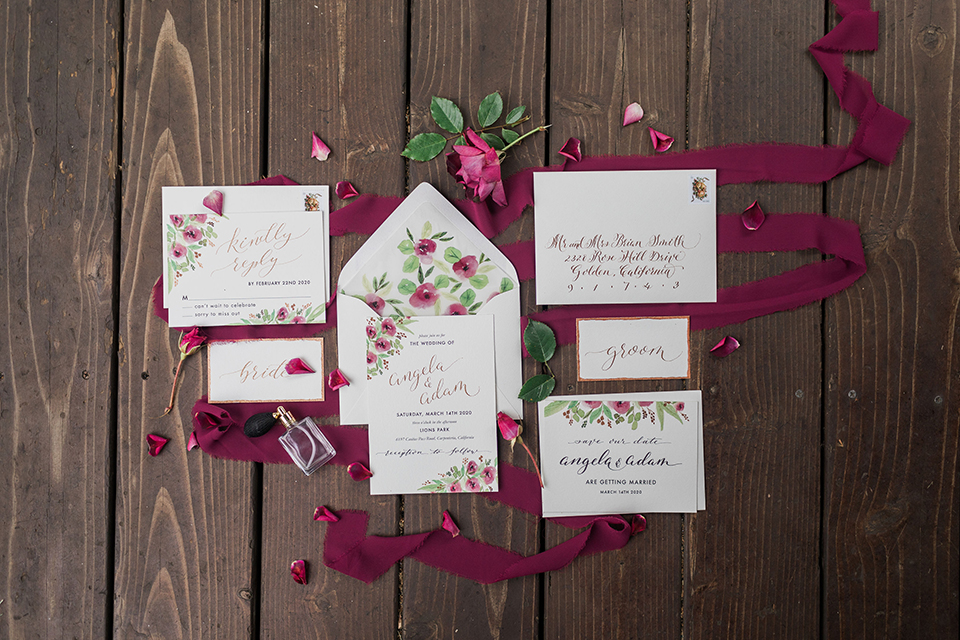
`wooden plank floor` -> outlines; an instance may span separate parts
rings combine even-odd
[[[858,638],[956,638],[960,632],[960,525],[958,458],[960,435],[960,121],[956,88],[960,0],[872,1],[880,16],[880,50],[846,56],[847,65],[871,81],[879,101],[914,121],[894,164],[868,162],[824,185],[753,184],[720,188],[717,210],[735,213],[758,197],[767,211],[816,211],[860,223],[869,271],[851,287],[823,303],[693,335],[694,373],[689,381],[577,383],[573,346],[560,348],[555,367],[564,393],[689,388],[704,392],[707,511],[694,516],[650,515],[648,530],[622,550],[578,560],[562,571],[484,587],[407,560],[369,586],[322,566],[322,529],[308,517],[319,503],[369,510],[372,532],[390,535],[433,529],[443,508],[452,510],[465,535],[529,554],[567,538],[571,532],[468,496],[373,497],[342,473],[306,480],[296,468],[224,461],[186,450],[192,402],[205,382],[199,357],[187,361],[174,414],[160,419],[172,383],[177,337],[150,312],[150,287],[160,274],[159,197],[161,185],[243,183],[281,172],[304,184],[349,180],[362,192],[399,196],[426,179],[451,198],[463,195],[441,163],[407,164],[399,154],[409,136],[429,128],[429,96],[445,95],[469,110],[493,90],[553,127],[520,147],[504,170],[555,163],[568,136],[581,138],[587,155],[652,153],[645,124],[676,135],[678,149],[761,141],[845,145],[855,129],[805,48],[838,22],[829,2],[656,1],[344,0],[92,0],[86,4],[0,0],[3,46],[0,57],[0,383],[0,638]],[[720,285],[738,284],[822,258],[809,253],[721,256]],[[351,235],[332,239],[333,277],[365,238]],[[728,360],[711,359],[707,349],[728,333],[744,345]],[[533,237],[529,213],[495,239],[499,244]],[[334,152],[322,165],[309,157],[310,131],[320,132]],[[310,584],[294,585],[286,568],[295,557],[310,562]],[[648,114],[642,124],[621,128],[623,108],[638,99]],[[160,457],[148,457],[143,439],[152,432],[172,439]],[[522,285],[524,313],[534,310],[532,286]],[[527,410],[529,442],[536,443],[532,406]]]

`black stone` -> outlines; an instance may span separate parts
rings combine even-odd
[[[252,415],[246,422],[243,431],[246,436],[252,438],[261,436],[270,431],[276,422],[272,412],[265,412]]]

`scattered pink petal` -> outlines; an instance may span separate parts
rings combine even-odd
[[[192,432],[188,440],[187,451],[191,451],[194,449],[199,447],[199,442],[195,432]]]
[[[164,447],[168,441],[168,439],[164,437],[152,434],[149,434],[145,437],[149,447],[149,454],[154,457],[158,455]]]
[[[335,369],[329,374],[327,382],[330,389],[335,391],[345,386],[349,386],[349,382],[339,369]]]
[[[581,148],[581,142],[579,139],[571,137],[563,146],[559,151],[559,154],[577,162],[581,161],[582,157]]]
[[[710,351],[712,353],[717,357],[725,357],[729,355],[734,351],[739,348],[740,344],[733,336],[726,336],[717,343]]]
[[[670,148],[674,142],[674,138],[655,130],[651,127],[648,127],[653,144],[656,152],[661,153],[665,152],[670,149]]]
[[[623,127],[639,121],[644,117],[644,112],[641,106],[637,102],[633,102],[626,107],[623,120]]]
[[[331,152],[330,148],[320,139],[314,131],[312,134],[312,152],[311,157],[316,158],[320,161],[326,161]]]
[[[339,181],[336,186],[336,195],[342,199],[347,199],[358,196],[359,194],[353,185],[347,181]]]
[[[502,437],[511,443],[511,449],[519,437],[522,430],[521,426],[509,416],[502,412],[498,412],[497,417],[497,424]]]
[[[361,462],[352,462],[348,467],[348,473],[353,480],[358,481],[362,481],[369,478],[374,474]]]
[[[443,513],[443,517],[442,528],[446,530],[451,533],[453,537],[457,537],[460,533],[460,529],[454,521],[449,512],[445,510]]]
[[[285,372],[291,375],[315,373],[315,370],[308,365],[300,358],[294,358],[289,360],[285,366]]]
[[[293,576],[294,581],[302,585],[307,585],[306,564],[304,560],[297,560],[291,563],[290,570],[292,578]]]
[[[203,205],[218,215],[223,216],[223,206],[224,196],[222,192],[218,190],[213,190],[202,201]]]
[[[313,518],[316,521],[335,522],[339,521],[339,517],[325,506],[321,505],[315,511]]]
[[[635,514],[631,520],[631,536],[641,532],[645,531],[647,524],[644,516],[640,514]]]
[[[748,230],[755,231],[761,226],[765,219],[765,215],[757,201],[754,201],[751,205],[744,210],[741,217],[744,225]]]

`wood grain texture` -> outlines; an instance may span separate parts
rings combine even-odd
[[[463,111],[466,126],[478,128],[477,109],[484,96],[499,90],[504,102],[504,115],[517,105],[526,105],[531,120],[518,128],[522,133],[545,122],[546,1],[516,3],[500,0],[484,2],[471,1],[456,3],[430,1],[411,3],[410,82],[410,137],[425,131],[439,131],[429,114],[431,96],[451,98]],[[495,638],[534,637],[538,627],[538,578],[531,576],[490,585],[480,585],[411,560],[404,561],[402,631],[405,638]],[[527,556],[539,552],[539,519],[475,496],[423,495],[404,498],[404,528],[411,533],[435,529],[440,524],[443,511],[448,509],[466,537],[507,548]],[[465,190],[447,173],[443,156],[426,163],[410,162],[409,189],[427,180],[449,198],[465,198]],[[541,165],[547,137],[537,133],[509,151],[502,168],[505,177],[522,167]],[[517,221],[495,240],[499,244],[532,239],[532,219]],[[501,443],[500,460],[529,467],[521,446],[512,453]],[[532,312],[532,289],[524,284],[521,289],[522,313]],[[528,442],[536,443],[535,429],[528,428],[524,435]],[[535,412],[528,407],[526,425],[535,424]],[[525,375],[533,375],[532,363],[524,363]]]
[[[106,610],[110,465],[111,355],[113,339],[112,294],[115,199],[117,41],[115,1],[97,1],[75,8],[17,2],[1,2],[0,103],[0,337],[0,469],[0,514],[4,523],[0,543],[0,638],[92,637],[103,633]]]
[[[690,385],[704,392],[704,438],[707,511],[685,519],[684,637],[803,638],[817,636],[820,622],[818,569],[819,559],[821,364],[821,309],[816,304],[697,334],[692,347],[701,356]],[[790,142],[817,146],[823,142],[823,78],[807,52],[807,46],[823,35],[824,3],[810,1],[760,10],[742,3],[723,0],[697,3],[691,11],[690,146],[696,148],[740,142]],[[740,212],[757,199],[766,212],[819,212],[822,206],[821,185],[751,184],[722,187],[718,192],[718,212]],[[821,258],[815,252],[721,255],[718,261],[720,287],[771,276]],[[707,351],[726,334],[736,336],[743,346],[726,359],[714,359]]]
[[[685,6],[642,1],[581,3],[563,1],[553,3],[551,65],[551,149],[558,150],[570,136],[583,140],[585,155],[653,153],[647,126],[674,134],[682,145],[685,115],[687,18]],[[552,638],[639,637],[669,638],[678,636],[681,598],[681,560],[680,515],[652,514],[647,516],[648,528],[621,550],[578,559],[569,568],[546,577],[545,608],[545,635]],[[636,381],[578,382],[576,344],[561,346],[551,366],[558,375],[557,393],[570,394],[682,389],[682,381]],[[622,127],[624,108],[634,101],[641,103],[646,115],[640,123]],[[546,544],[551,547],[572,536],[574,532],[548,522]]]
[[[960,575],[958,509],[958,409],[960,405],[957,310],[960,297],[960,204],[956,187],[958,171],[957,53],[957,1],[923,2],[912,6],[876,1],[873,8],[880,11],[880,49],[875,53],[847,57],[852,68],[871,81],[879,101],[914,121],[895,162],[889,168],[871,162],[830,184],[829,213],[861,224],[869,272],[853,286],[827,304],[827,372],[825,442],[824,618],[826,636],[848,638],[958,637]],[[845,141],[853,134],[852,123],[830,100],[831,139]]]
[[[273,4],[270,9],[268,148],[269,173],[282,172],[304,184],[330,184],[333,209],[343,205],[333,194],[334,183],[348,179],[360,192],[402,196],[404,187],[404,164],[400,153],[405,142],[404,99],[406,8],[403,2],[325,0],[318,2]],[[311,520],[315,508],[322,503],[333,509],[362,509],[370,513],[370,534],[397,535],[399,499],[391,496],[370,497],[368,483],[351,481],[343,466],[326,466],[308,478],[292,465],[268,465],[264,470],[261,637],[285,639],[290,637],[347,638],[391,638],[396,635],[398,590],[396,568],[370,586],[322,565],[322,524]],[[336,284],[340,269],[365,239],[352,235],[331,238],[332,283]],[[305,587],[294,583],[289,574],[290,561],[306,558],[309,566],[309,582]],[[309,157],[313,130],[331,147],[332,155],[323,163]],[[325,345],[327,371],[337,366],[336,332],[329,331]]]
[[[192,429],[190,408],[206,385],[201,373],[202,357],[193,356],[185,363],[174,412],[160,419],[173,380],[172,373],[179,359],[177,335],[151,313],[150,289],[161,272],[161,185],[240,184],[256,179],[259,173],[260,69],[260,4],[255,2],[170,2],[129,2],[125,9],[125,50],[123,151],[124,165],[120,287],[121,347],[119,356],[116,557],[114,631],[117,637],[244,637],[250,633],[252,513],[252,465],[215,459],[198,451],[186,453],[186,442]],[[147,454],[144,439],[151,432],[171,439],[156,459]]]

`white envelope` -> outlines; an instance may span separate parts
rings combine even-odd
[[[522,416],[522,402],[517,396],[522,383],[519,278],[511,262],[431,185],[422,182],[402,203],[346,264],[340,273],[337,300],[339,368],[351,384],[340,389],[340,424],[367,424],[366,320],[372,315],[443,315],[452,311],[494,316],[497,409],[516,419]]]

